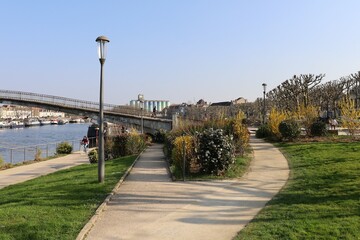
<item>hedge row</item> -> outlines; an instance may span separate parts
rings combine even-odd
[[[242,118],[238,116],[232,119],[224,119],[213,121],[208,121],[201,124],[187,126],[183,128],[169,132],[165,137],[165,153],[173,167],[177,170],[183,172],[184,170],[184,159],[185,161],[185,171],[187,174],[192,173],[199,173],[217,175],[223,175],[231,166],[234,162],[236,155],[243,155],[249,142],[249,134],[247,128],[242,122]]]
[[[105,150],[104,155],[105,153],[105,160],[113,159],[125,156],[131,155],[138,154],[145,149],[146,145],[146,139],[145,135],[142,135],[134,133],[127,133],[116,136],[106,138],[104,146]],[[88,156],[90,163],[98,163],[98,157],[97,148],[89,152]]]

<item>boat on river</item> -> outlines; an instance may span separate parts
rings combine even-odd
[[[51,121],[46,119],[39,119],[40,123],[41,126],[46,125],[50,125],[51,123]]]
[[[6,121],[0,121],[0,128],[9,128],[10,127],[10,123]]]
[[[64,125],[68,123],[69,122],[68,119],[59,119],[58,122],[59,125]]]
[[[8,126],[12,129],[17,128],[23,128],[25,126],[23,121],[20,121],[14,120],[10,122],[9,125],[11,126]]]
[[[57,125],[58,124],[58,120],[56,119],[52,119],[51,121],[50,119],[50,124],[53,125]]]
[[[34,118],[26,118],[28,119],[24,119],[24,123],[25,127],[38,126],[40,126],[40,121],[38,119]]]
[[[69,123],[84,123],[85,121],[81,118],[73,118],[69,120]]]

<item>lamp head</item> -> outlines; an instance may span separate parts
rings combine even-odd
[[[268,85],[265,83],[262,84],[264,91],[266,91],[266,87]]]
[[[100,36],[96,38],[96,42],[98,43],[98,56],[100,61],[102,60],[103,62],[106,58],[106,52],[107,54],[106,43],[110,42],[108,41],[110,40],[106,37],[104,36]]]

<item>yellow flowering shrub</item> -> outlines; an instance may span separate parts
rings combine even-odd
[[[195,168],[196,163],[195,152],[194,153],[195,146],[194,139],[192,136],[186,135],[188,136],[180,136],[175,138],[172,151],[172,158],[171,158],[176,168],[183,170],[183,163],[184,153],[185,155],[185,169],[187,173],[191,171],[190,170]],[[185,144],[185,154],[184,151],[184,142]]]
[[[316,107],[315,107],[311,105],[306,106],[304,105],[300,105],[297,110],[294,114],[295,120],[298,120],[305,129],[307,135],[310,135],[311,131],[311,127],[314,122],[316,122],[317,119],[319,115],[317,110]]]
[[[352,98],[351,100],[348,96],[342,99],[339,103],[339,105],[341,110],[342,120],[342,126],[348,129],[351,136],[355,136],[355,132],[360,126],[360,122],[359,120],[360,116],[360,112],[357,108],[356,110],[355,102]]]
[[[287,119],[288,119],[287,115],[284,111],[280,111],[275,108],[272,108],[269,115],[268,125],[272,135],[275,137],[280,139],[281,138],[281,134],[279,130],[279,126],[281,122]]]

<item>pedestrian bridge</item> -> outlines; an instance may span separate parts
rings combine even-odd
[[[97,119],[99,114],[99,103],[56,96],[26,92],[5,90],[0,90],[0,103],[5,104],[21,105],[22,106],[35,107],[68,113],[71,114],[85,116],[95,119]],[[151,117],[149,113],[146,112],[142,113],[141,109],[127,106],[108,104],[103,104],[104,120],[109,122],[120,123],[128,125],[132,125],[141,126],[141,119],[143,118],[144,131],[148,133],[153,133],[159,130],[164,130],[168,131],[173,128],[172,119],[158,118]]]

